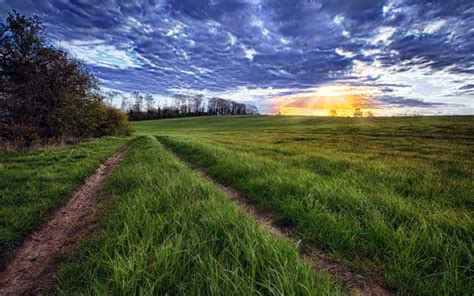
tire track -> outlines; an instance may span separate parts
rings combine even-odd
[[[189,168],[196,172],[197,174],[215,185],[239,207],[245,211],[253,217],[259,225],[276,235],[286,239],[297,246],[301,256],[310,262],[315,271],[324,271],[343,282],[347,290],[353,295],[395,295],[395,292],[386,288],[369,276],[347,267],[340,263],[330,259],[328,252],[319,248],[315,245],[309,242],[304,241],[298,234],[295,228],[291,226],[278,224],[277,214],[271,211],[262,208],[238,192],[235,188],[224,185],[210,175],[203,169],[190,162],[183,159],[168,147],[168,151]]]
[[[122,159],[126,150],[125,146],[99,166],[93,174],[86,178],[83,184],[72,193],[68,201],[53,213],[51,217],[37,230],[32,233],[21,246],[12,251],[10,260],[6,265],[4,271],[0,273],[0,295],[18,295],[41,294],[43,289],[47,289],[48,282],[57,271],[54,260],[57,255],[71,251],[96,225],[93,215],[96,204],[96,198],[106,179],[114,170]]]

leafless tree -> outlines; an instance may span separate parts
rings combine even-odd
[[[146,103],[147,110],[151,110],[153,108],[154,100],[153,96],[151,94],[147,93],[144,98],[144,99]]]

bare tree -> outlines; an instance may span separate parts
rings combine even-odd
[[[361,108],[356,108],[354,112],[354,115],[352,116],[357,117],[362,117],[363,115],[363,110],[362,112]]]
[[[130,97],[126,96],[127,95],[122,95],[122,100],[120,109],[124,112],[127,112],[131,110],[131,101]]]
[[[135,91],[131,94],[134,100],[134,103],[132,107],[133,112],[138,112],[136,113],[142,112],[142,108],[144,100],[144,96],[138,91]]]
[[[103,96],[104,96],[104,100],[105,104],[112,107],[113,106],[113,102],[120,96],[120,92],[112,90],[112,91],[105,92]]]
[[[151,94],[147,93],[144,98],[144,99],[146,103],[147,110],[151,110],[153,108],[154,100],[153,96]]]
[[[199,113],[201,110],[201,108],[203,101],[204,96],[199,94],[192,97],[192,112],[197,113]]]

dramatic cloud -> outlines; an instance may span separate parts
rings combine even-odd
[[[128,92],[135,90],[166,96],[179,92],[219,95],[256,104],[265,112],[277,112],[276,107],[294,108],[294,112],[321,108],[321,101],[331,100],[330,95],[321,99],[321,94],[331,88],[352,87],[375,90],[361,96],[379,114],[396,114],[410,111],[429,114],[448,113],[474,113],[474,92],[472,86],[474,71],[474,8],[472,1],[412,0],[296,0],[158,0],[136,1],[105,0],[100,2],[85,0],[0,0],[0,15],[3,19],[13,8],[24,14],[36,14],[42,17],[46,25],[48,38],[56,45],[67,49],[78,58],[84,60],[107,88]],[[295,100],[295,96],[306,97],[301,101]]]

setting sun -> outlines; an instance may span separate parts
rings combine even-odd
[[[372,97],[380,92],[376,87],[341,85],[330,85],[312,89],[308,92],[284,96],[275,98],[274,111],[283,115],[305,115],[328,116],[354,116],[355,109],[364,114],[373,114],[369,110],[372,106]]]

